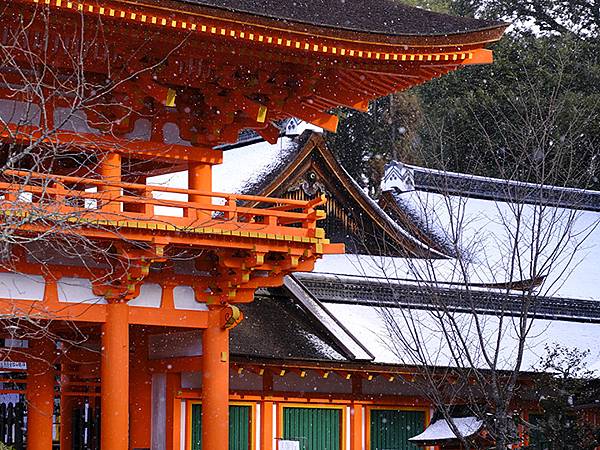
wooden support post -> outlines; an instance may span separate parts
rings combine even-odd
[[[117,153],[107,153],[99,166],[99,174],[104,181],[114,182],[118,183],[121,182],[122,173],[121,160],[121,155]],[[107,193],[106,198],[101,201],[101,209],[106,212],[119,213],[121,212],[121,202],[110,201],[110,199],[118,197],[121,193],[120,187],[112,186],[100,186],[98,191]]]
[[[61,364],[61,388],[62,390],[60,398],[60,450],[71,450],[73,447],[73,414],[74,404],[73,397],[68,395],[64,395],[64,392],[68,390],[69,375],[62,373],[64,372],[68,372],[68,366],[65,364]]]
[[[192,190],[198,190],[208,192],[212,192],[212,168],[210,164],[190,163],[188,170],[188,188]],[[189,195],[188,202],[203,204],[211,204],[212,200],[211,197],[196,195]],[[211,211],[197,211],[195,212],[188,212],[188,216],[205,220],[209,220],[211,216]]]
[[[202,385],[202,441],[204,450],[220,450],[228,448],[229,436],[229,339],[229,331],[221,326],[221,307],[210,307],[208,328],[204,329],[202,342],[203,350]]]
[[[363,408],[361,404],[353,403],[350,408],[350,450],[363,450]]]
[[[65,395],[60,397],[60,450],[71,450],[73,447],[73,411],[74,407],[73,396]]]
[[[273,431],[273,401],[263,401],[261,404],[260,434],[260,450],[273,450],[274,436]]]
[[[131,413],[130,420],[130,442],[131,448],[150,448],[151,444],[151,389],[152,377],[148,365],[148,349],[147,330],[142,329],[132,337],[132,346],[134,346],[130,361],[130,409]]]
[[[115,302],[107,305],[106,323],[103,324],[102,342],[101,379],[101,449],[106,450],[127,450],[129,443],[129,340],[128,306],[126,303]]]
[[[168,372],[166,376],[166,448],[169,450],[179,450],[181,447],[181,426],[185,426],[181,422],[181,400],[177,396],[178,391],[181,389],[181,373]]]
[[[27,450],[47,450],[52,448],[52,436],[54,401],[55,370],[53,365],[56,353],[55,343],[47,338],[39,341],[33,341],[32,357],[29,362],[27,393],[28,409],[27,418]]]

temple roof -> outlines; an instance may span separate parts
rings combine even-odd
[[[460,17],[437,13],[406,5],[398,1],[392,0],[283,0],[183,0],[189,3],[221,8],[236,12],[241,12],[263,17],[324,27],[377,34],[400,36],[441,36],[504,28],[506,24],[499,22]]]
[[[225,151],[222,164],[213,168],[213,191],[222,192],[283,197],[305,189],[306,175],[312,173],[317,177],[314,183],[315,189],[331,198],[331,202],[339,202],[344,211],[339,217],[356,218],[358,229],[353,231],[348,223],[341,225],[329,222],[321,223],[332,240],[345,243],[348,251],[353,252],[370,250],[377,253],[377,238],[386,241],[386,252],[392,255],[408,255],[441,258],[446,255],[429,241],[424,241],[414,235],[413,230],[405,229],[402,223],[397,223],[369,197],[340,164],[326,146],[322,138],[318,133],[312,132],[303,125],[296,128],[293,132],[301,135],[289,134],[281,137],[275,145],[265,142],[255,143]],[[327,216],[333,221],[334,214]]]

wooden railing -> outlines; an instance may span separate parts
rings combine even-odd
[[[323,196],[308,201],[202,191],[162,186],[110,181],[98,179],[56,175],[6,169],[1,175],[5,181],[0,182],[0,210],[13,215],[29,215],[47,219],[58,220],[62,217],[78,218],[87,223],[100,222],[104,224],[121,224],[125,221],[134,221],[142,223],[149,229],[155,228],[182,231],[203,227],[214,227],[226,230],[244,230],[311,238],[317,237],[316,221],[324,218],[325,212],[315,209],[326,202]],[[187,195],[187,201],[160,197]]]

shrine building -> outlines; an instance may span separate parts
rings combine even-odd
[[[170,450],[277,449],[281,440],[296,441],[305,449],[389,449],[379,436],[403,442],[426,428],[432,406],[408,384],[416,369],[379,359],[371,347],[358,340],[337,313],[323,312],[321,303],[307,287],[319,258],[376,247],[376,236],[386,236],[390,245],[381,255],[421,258],[451,258],[443,244],[416,222],[408,229],[368,198],[330,155],[318,134],[308,132],[289,138],[283,130],[291,116],[334,133],[339,118],[330,110],[341,105],[366,112],[370,100],[412,87],[468,65],[492,63],[490,44],[500,39],[507,24],[437,14],[392,1],[292,2],[229,0],[13,0],[0,6],[2,61],[0,68],[0,217],[2,229],[0,260],[0,308],[3,319],[2,395],[16,396],[9,413],[0,411],[0,439],[18,449]],[[220,189],[265,156],[239,138],[246,130],[275,153],[268,170],[257,170],[251,189]],[[237,143],[238,162],[222,165]],[[181,176],[182,184],[164,182]]]

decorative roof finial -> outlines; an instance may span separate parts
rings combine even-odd
[[[390,161],[384,168],[384,176],[381,185],[382,192],[394,190],[405,192],[414,191],[414,180],[413,171],[402,163],[395,161]]]

